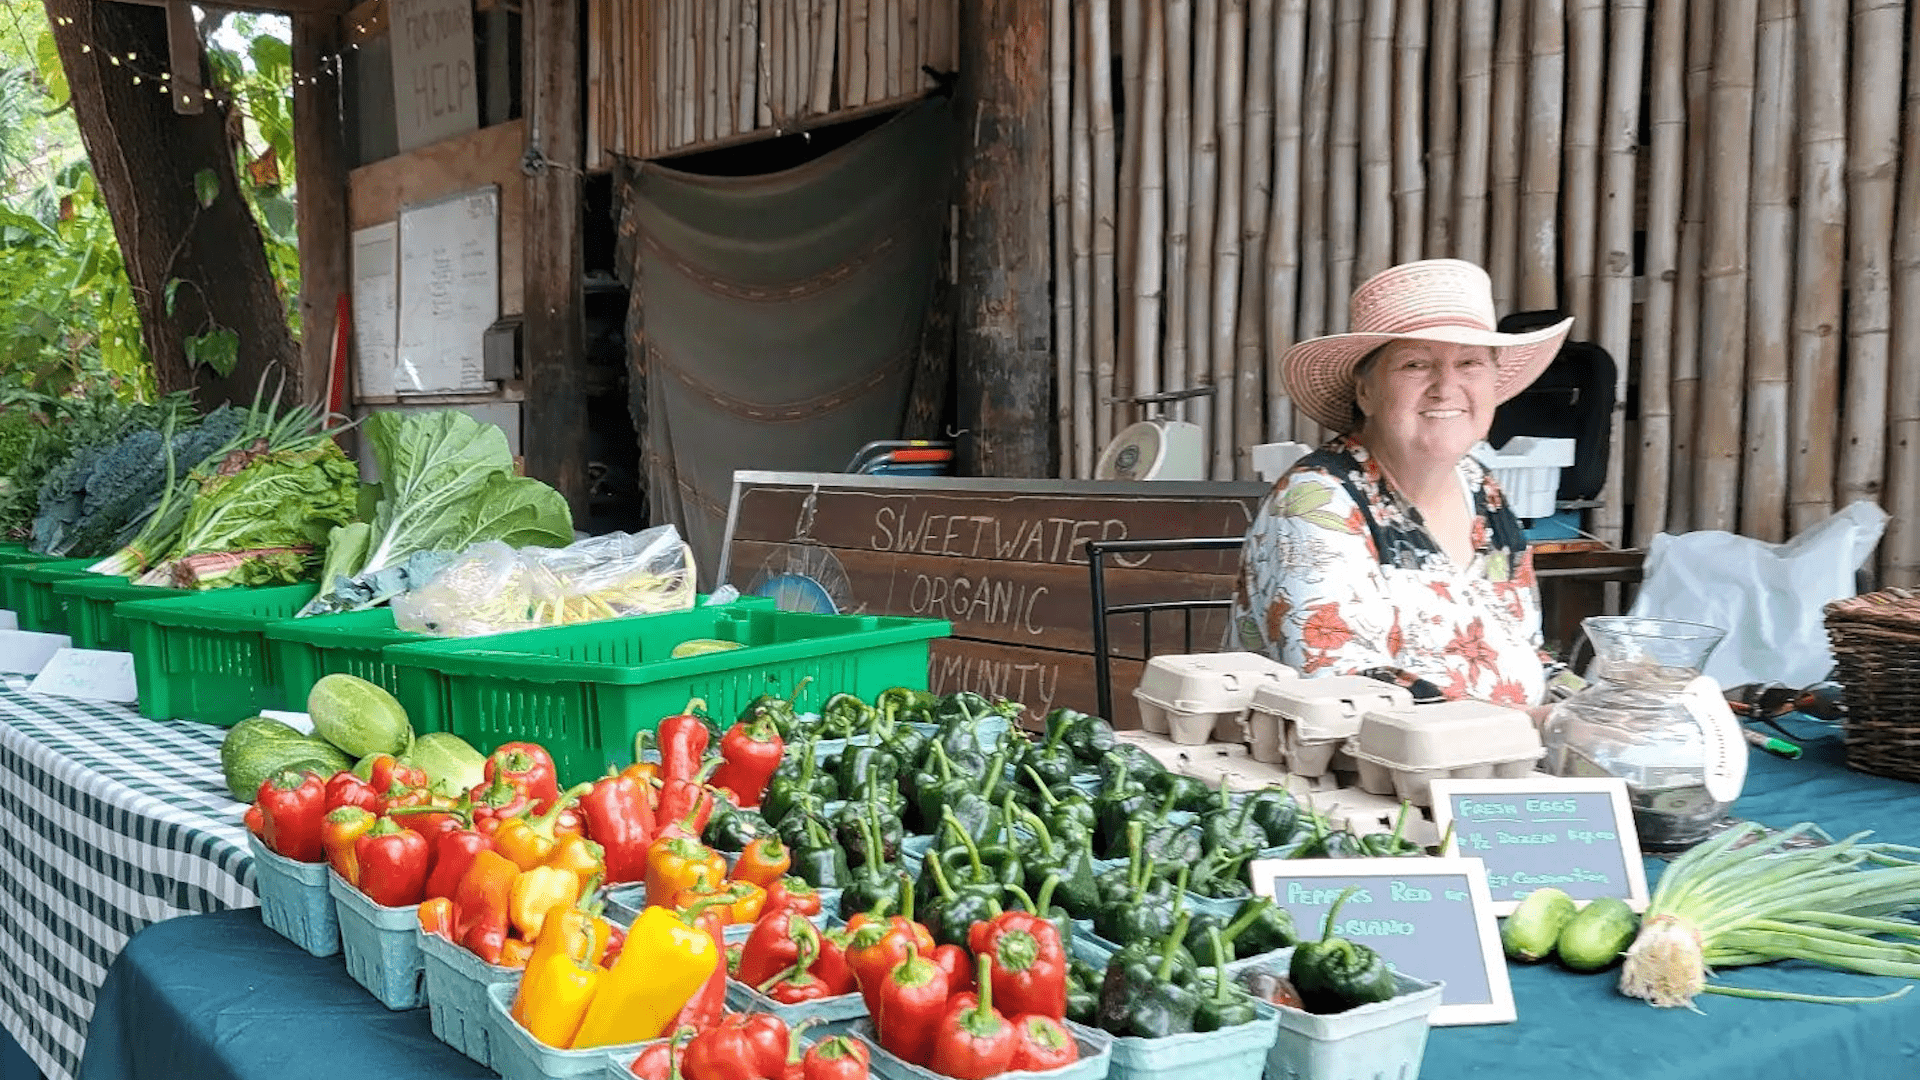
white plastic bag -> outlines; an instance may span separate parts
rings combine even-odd
[[[631,534],[617,532],[581,540],[564,548],[511,548],[497,540],[472,546],[422,584],[393,600],[395,623],[401,629],[447,637],[463,637],[692,608],[696,596],[691,552],[670,524]]]
[[[1711,656],[1704,672],[1726,687],[1762,681],[1802,687],[1826,678],[1834,662],[1825,632],[1822,608],[1829,602],[1856,594],[1855,572],[1866,561],[1883,532],[1889,515],[1873,504],[1861,500],[1780,545],[1720,531],[1699,531],[1680,535],[1656,534],[1648,550],[1644,581],[1628,614],[1705,623],[1726,631],[1726,637]]]

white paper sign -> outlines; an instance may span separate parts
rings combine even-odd
[[[0,633],[0,671],[30,675],[38,673],[60,650],[72,646],[71,638],[66,635],[31,632],[4,628]]]
[[[309,735],[313,734],[314,728],[312,720],[308,713],[277,710],[263,710],[258,715],[288,724],[303,734]]]
[[[354,231],[352,241],[352,341],[358,394],[363,397],[386,397],[393,396],[397,327],[398,223],[385,222]]]
[[[482,369],[483,332],[499,318],[499,188],[494,184],[446,198],[402,207],[399,217],[399,298],[397,355],[392,376],[395,394],[452,393],[490,389]]]
[[[409,151],[478,127],[478,116],[472,0],[390,0],[389,15],[396,126],[400,151]]]
[[[17,617],[16,613],[10,610],[4,609],[0,609],[0,630],[14,630],[18,628]]]
[[[132,654],[126,652],[62,648],[48,661],[28,688],[30,692],[89,700],[132,703],[138,700]]]

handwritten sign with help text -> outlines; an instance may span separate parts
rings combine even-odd
[[[1558,887],[1579,902],[1608,896],[1626,900],[1635,911],[1644,910],[1648,897],[1644,868],[1623,781],[1616,779],[1535,777],[1516,780],[1437,780],[1432,784],[1436,828],[1453,827],[1452,853],[1479,858],[1486,864],[1488,884],[1497,914],[1509,914],[1528,893],[1543,887]]]
[[[1482,863],[1473,858],[1378,858],[1366,859],[1260,860],[1249,865],[1252,888],[1289,912],[1303,941],[1320,939],[1329,910],[1349,885],[1356,890],[1339,909],[1332,934],[1373,949],[1399,972],[1429,982],[1443,982],[1442,1003],[1429,1018],[1433,1025],[1506,1023],[1517,1017]]]
[[[392,0],[389,4],[396,127],[400,151],[413,150],[478,127],[478,89],[476,81],[472,0]]]

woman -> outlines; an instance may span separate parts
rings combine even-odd
[[[1305,674],[1364,674],[1400,683],[1421,700],[1475,698],[1523,708],[1544,702],[1548,680],[1562,673],[1541,650],[1540,616],[1531,559],[1520,526],[1490,474],[1467,454],[1489,431],[1495,408],[1531,383],[1554,358],[1573,320],[1523,335],[1497,333],[1489,278],[1479,267],[1457,260],[1429,260],[1393,267],[1364,282],[1350,298],[1352,332],[1298,343],[1282,358],[1282,376],[1295,404],[1325,427],[1343,433],[1294,465],[1264,500],[1249,531],[1233,618],[1240,647],[1274,656]]]

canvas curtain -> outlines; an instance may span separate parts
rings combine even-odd
[[[714,585],[734,470],[842,471],[863,443],[898,437],[940,252],[952,167],[951,112],[944,99],[913,107],[849,144],[792,170],[750,177],[703,177],[647,162],[628,178],[621,236],[633,294],[629,323],[630,392],[653,523],[676,523],[694,550],[703,587]]]

